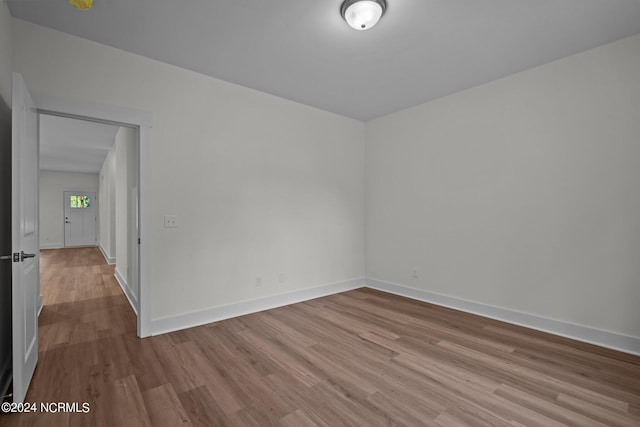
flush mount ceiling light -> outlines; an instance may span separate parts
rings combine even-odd
[[[351,27],[357,30],[366,30],[376,25],[379,20],[386,10],[386,0],[345,0],[341,7],[341,15]]]

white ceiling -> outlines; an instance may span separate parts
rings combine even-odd
[[[409,107],[640,32],[640,0],[388,0],[387,12],[378,25],[370,30],[360,32],[349,28],[338,13],[342,0],[95,0],[93,9],[85,12],[75,9],[64,0],[8,0],[13,16],[115,47],[356,119],[367,120]]]
[[[115,136],[120,127],[100,123],[68,118],[46,115],[40,115],[40,170],[73,172],[98,173],[115,141]]]

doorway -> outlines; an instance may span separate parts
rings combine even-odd
[[[93,246],[97,244],[97,206],[98,201],[95,192],[65,191],[63,194],[64,218],[64,247]]]
[[[76,117],[64,117],[41,112],[39,116],[40,218],[41,249],[97,247],[100,251],[70,251],[77,257],[83,255],[88,259],[76,259],[81,264],[91,261],[93,254],[101,252],[108,264],[112,264],[112,273],[136,314],[138,310],[139,282],[137,272],[138,252],[138,221],[134,215],[138,210],[138,198],[131,198],[131,192],[138,187],[138,130],[130,126],[124,126]],[[56,301],[63,297],[64,285],[54,292],[49,289],[47,295],[56,295]],[[69,292],[69,299],[78,294],[77,289]],[[64,267],[60,264],[60,275],[64,277]],[[52,281],[46,280],[49,287]]]
[[[136,130],[136,146],[135,175],[138,186],[138,234],[129,238],[137,253],[138,265],[136,269],[140,285],[140,296],[133,306],[137,321],[137,336],[142,337],[151,335],[148,282],[150,261],[148,249],[151,245],[149,207],[150,170],[148,165],[151,119],[151,115],[140,111],[45,95],[36,98],[32,97],[21,76],[13,72],[12,90],[13,94],[11,140],[11,203],[2,204],[11,207],[11,226],[12,254],[0,258],[10,259],[12,266],[11,282],[12,294],[12,333],[14,402],[23,403],[37,361],[38,347],[38,314],[43,305],[40,292],[39,255],[40,224],[39,215],[40,170],[39,165],[39,119],[44,115],[73,118],[90,122],[106,123]],[[80,201],[86,205],[86,198]]]
[[[106,125],[116,126],[127,131],[129,135],[134,134],[136,144],[125,145],[133,153],[131,167],[127,175],[136,178],[128,182],[123,198],[132,208],[121,214],[115,215],[129,220],[129,230],[124,241],[124,251],[130,255],[127,269],[120,271],[116,270],[116,279],[131,277],[135,285],[131,286],[135,292],[129,293],[123,288],[137,316],[137,336],[142,337],[151,336],[149,279],[150,275],[151,222],[150,211],[150,170],[148,162],[150,154],[150,133],[152,122],[152,115],[145,111],[105,105],[86,101],[73,100],[49,95],[34,96],[40,116],[44,115],[76,119]],[[106,205],[103,192],[99,189],[96,196],[100,203],[98,210],[98,241],[102,234],[101,227],[104,223],[102,216]],[[123,177],[118,172],[117,177]]]

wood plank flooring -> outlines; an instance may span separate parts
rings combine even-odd
[[[42,250],[42,289],[45,305],[40,318],[40,351],[37,369],[27,397],[28,402],[89,402],[90,413],[0,415],[0,424],[22,426],[367,426],[389,425],[425,426],[640,426],[640,357],[609,350],[484,318],[367,289],[353,291],[142,340],[135,336],[135,316],[113,277],[113,267],[106,265],[97,248]]]

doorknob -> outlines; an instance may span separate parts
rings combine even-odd
[[[21,251],[20,258],[21,263],[24,259],[29,258],[33,258],[37,255],[33,254],[26,253],[23,251]]]

